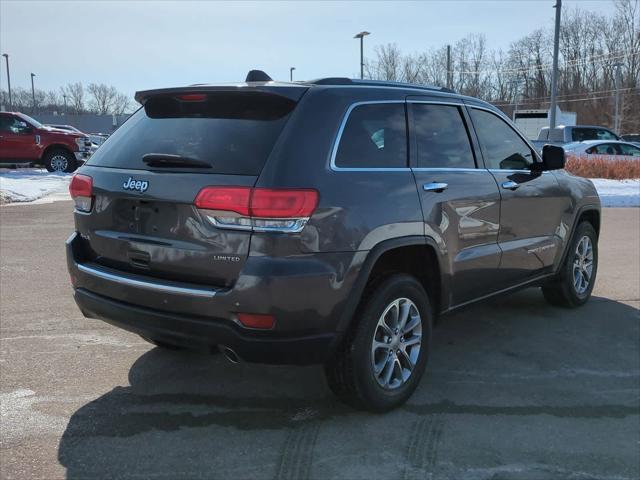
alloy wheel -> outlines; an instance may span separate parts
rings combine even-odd
[[[374,376],[379,385],[386,389],[397,389],[407,382],[416,366],[419,358],[422,340],[422,319],[416,306],[409,298],[399,298],[392,301],[384,310],[378,321],[374,335],[371,350],[371,358]]]

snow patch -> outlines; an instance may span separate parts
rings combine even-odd
[[[60,173],[50,173],[44,169],[32,168],[25,168],[13,170],[2,168],[0,171],[0,203],[31,202],[45,197],[52,196],[57,199],[64,200],[70,199],[67,191],[72,174]]]
[[[591,179],[597,190],[603,207],[640,207],[640,179],[615,180],[605,179]]]

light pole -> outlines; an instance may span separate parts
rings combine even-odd
[[[621,63],[617,63],[613,66],[616,68],[615,75],[615,108],[614,125],[614,129],[615,133],[620,134],[620,101],[621,67],[624,65]]]
[[[35,89],[34,88],[34,77],[37,76],[33,73],[31,73],[31,80],[32,92],[33,108],[34,114],[36,110],[36,108]]]
[[[3,52],[2,56],[5,57],[6,62],[7,78],[8,86],[9,106],[9,111],[13,110],[12,104],[11,89],[10,81],[9,62],[9,55]]]
[[[296,67],[290,67],[290,82],[293,82],[293,71],[296,70]]]
[[[65,94],[63,94],[64,108],[64,115],[68,114],[67,113],[67,95]]]
[[[364,36],[370,35],[370,32],[364,31],[362,31],[354,36],[354,39],[359,38],[360,40],[360,78],[363,79],[364,77],[364,67],[363,46],[363,40]]]
[[[553,63],[551,83],[550,120],[550,130],[556,127],[557,92],[558,70],[558,61],[559,39],[560,30],[561,12],[562,0],[556,0],[556,5],[553,7],[556,8],[555,17],[554,45],[553,52]]]

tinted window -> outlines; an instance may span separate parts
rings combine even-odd
[[[475,162],[468,135],[459,107],[452,106],[421,104],[417,103],[412,105],[414,122],[413,127],[416,135],[417,157],[417,165],[421,168],[475,168]]]
[[[139,110],[106,140],[87,163],[91,165],[135,169],[150,169],[142,160],[144,154],[153,153],[177,155],[208,162],[212,169],[199,169],[204,173],[255,175],[259,174],[284,126],[295,103],[285,98],[267,94],[209,94],[204,101],[182,101],[172,97],[160,97],[148,100],[144,108]]]
[[[407,143],[405,109],[404,104],[371,104],[358,106],[351,111],[341,137],[335,161],[337,167],[364,168],[390,168],[407,167]]]
[[[527,169],[534,161],[533,153],[525,141],[502,119],[496,115],[485,110],[470,109],[472,119],[484,156],[486,167],[490,169]]]
[[[572,141],[598,140],[617,140],[617,137],[612,133],[605,129],[591,128],[579,127],[581,128],[572,128]]]

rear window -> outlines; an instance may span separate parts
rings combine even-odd
[[[99,148],[87,164],[104,167],[151,170],[155,169],[142,162],[145,154],[162,154],[175,155],[205,162],[212,167],[196,170],[203,173],[258,175],[263,167],[295,105],[294,101],[286,98],[261,92],[249,93],[235,93],[222,92],[206,94],[186,94],[181,97],[168,96],[152,97]],[[176,168],[182,172],[190,168]],[[163,171],[176,169],[161,168]]]
[[[612,133],[607,130],[603,129],[593,128],[586,128],[583,127],[579,128],[574,128],[572,131],[572,141],[599,140],[617,140],[617,137]]]

